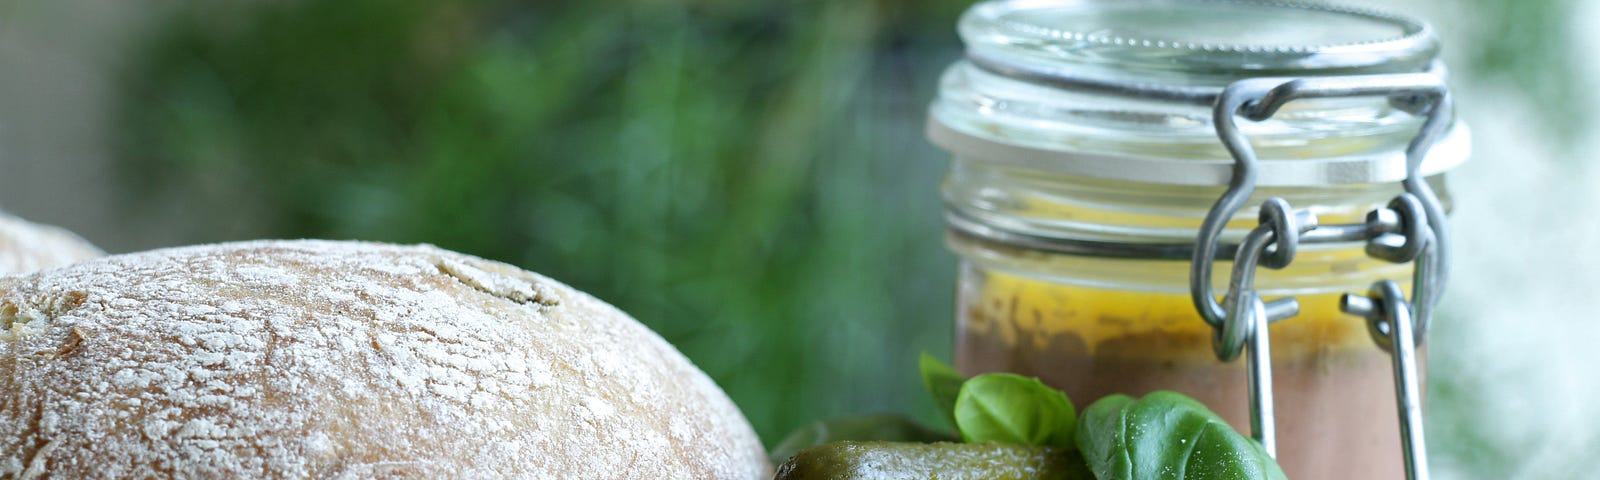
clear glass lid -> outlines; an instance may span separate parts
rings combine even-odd
[[[1067,68],[1139,77],[1143,80],[1166,80],[1220,84],[1247,77],[1328,75],[1412,72],[1425,70],[1436,54],[1439,45],[1430,27],[1419,21],[1380,12],[1310,4],[1189,0],[1023,0],[988,2],[973,7],[961,19],[959,30],[969,49]]]
[[[1312,4],[1193,0],[992,0],[970,7],[958,25],[970,58],[948,69],[930,111],[929,138],[963,160],[999,163],[1030,170],[1128,181],[1188,185],[1224,185],[1230,177],[1233,160],[1218,140],[1208,99],[1236,80],[1264,77],[1303,77],[1429,73],[1445,75],[1435,62],[1440,45],[1431,27],[1421,21],[1387,13]],[[1268,186],[1307,186],[1395,182],[1406,176],[1405,145],[1417,134],[1422,120],[1378,96],[1293,101],[1268,120],[1239,122],[1263,162],[1261,183]],[[1420,170],[1428,176],[1464,162],[1470,145],[1467,129],[1457,124],[1430,150]],[[1154,90],[1187,92],[1183,101],[1136,93]]]

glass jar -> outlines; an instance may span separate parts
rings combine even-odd
[[[959,23],[970,56],[947,69],[930,112],[929,137],[955,157],[943,189],[949,228],[946,241],[960,257],[955,361],[966,375],[1002,370],[1032,375],[1065,391],[1081,407],[1107,394],[1176,390],[1201,400],[1243,432],[1249,431],[1245,364],[1219,361],[1212,351],[1212,328],[1197,314],[1189,292],[1189,268],[1198,227],[1231,178],[1233,158],[1218,140],[1209,105],[1128,95],[1117,86],[1154,86],[1171,91],[1208,92],[1246,78],[1339,76],[1434,71],[1438,41],[1425,23],[1384,13],[1297,4],[1164,0],[1009,1],[980,2]],[[1270,326],[1279,460],[1292,479],[1403,478],[1391,361],[1374,343],[1362,319],[1339,313],[1340,294],[1365,291],[1377,279],[1409,282],[1412,266],[1368,258],[1361,243],[1304,244],[1288,269],[1260,271],[1256,286],[1265,299],[1295,295],[1301,314]],[[1256,206],[1273,196],[1315,213],[1322,224],[1357,223],[1400,193],[1406,173],[1405,149],[1423,122],[1380,97],[1296,100],[1265,121],[1238,123],[1261,159],[1259,187],[1223,233],[1222,242],[1237,244],[1257,222]],[[1452,124],[1418,169],[1447,205],[1442,173],[1466,160],[1469,141],[1466,127]],[[1227,286],[1232,263],[1218,261],[1212,283]],[[975,64],[978,58],[994,59],[1014,69]]]

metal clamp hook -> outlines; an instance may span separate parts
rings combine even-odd
[[[1220,139],[1235,160],[1232,177],[1227,189],[1210,210],[1201,225],[1191,261],[1190,281],[1192,301],[1202,318],[1214,327],[1221,328],[1227,315],[1211,288],[1211,275],[1219,238],[1228,222],[1244,205],[1258,182],[1259,162],[1253,148],[1237,125],[1235,117],[1242,116],[1254,121],[1267,120],[1288,102],[1300,99],[1369,96],[1385,96],[1408,111],[1427,114],[1423,126],[1406,150],[1408,176],[1404,182],[1405,190],[1418,198],[1439,244],[1434,268],[1437,279],[1425,296],[1430,307],[1444,287],[1442,280],[1447,274],[1448,250],[1444,236],[1443,209],[1436,195],[1417,171],[1429,148],[1448,127],[1451,113],[1448,91],[1439,76],[1426,73],[1306,78],[1260,78],[1240,80],[1229,85],[1216,99],[1213,109],[1213,122]],[[1277,320],[1291,316],[1297,311],[1293,299],[1286,298],[1267,302],[1270,319]]]
[[[1342,298],[1341,307],[1344,312],[1364,317],[1372,334],[1391,353],[1397,408],[1400,418],[1400,431],[1407,478],[1411,480],[1425,480],[1429,478],[1421,406],[1420,384],[1416,366],[1416,341],[1413,326],[1418,323],[1412,317],[1412,309],[1406,302],[1398,284],[1388,279],[1374,283],[1367,297],[1348,293]]]

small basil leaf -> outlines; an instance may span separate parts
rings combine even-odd
[[[777,444],[768,456],[775,463],[782,463],[803,449],[839,441],[929,442],[943,442],[959,440],[953,435],[932,430],[905,416],[892,414],[847,417],[811,422],[792,432]]]
[[[1076,416],[1075,408],[1063,392],[1045,385],[1036,379],[1005,373],[981,374],[967,380],[961,388],[954,406],[956,424],[966,442],[993,441],[1029,445],[1047,446],[1070,450],[1076,448],[1074,441]]]
[[[954,407],[962,384],[967,380],[956,369],[923,351],[918,362],[924,384],[945,417],[955,427]]]
[[[1191,480],[1228,479],[1251,480],[1285,480],[1286,476],[1278,465],[1255,441],[1236,432],[1224,421],[1196,400],[1175,392],[1158,391],[1136,400],[1125,395],[1114,395],[1103,398],[1088,407],[1078,425],[1077,443],[1090,469],[1101,480],[1152,479]]]

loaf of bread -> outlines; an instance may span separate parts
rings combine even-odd
[[[316,241],[261,241],[170,249],[107,257],[28,275],[0,278],[0,399],[0,477],[13,478],[565,478],[753,479],[772,475],[761,446],[742,414],[713,382],[664,340],[614,307],[557,282],[510,266],[425,246]]]
[[[24,273],[68,264],[82,260],[102,256],[103,252],[78,236],[61,228],[33,223],[0,211],[0,274]]]

